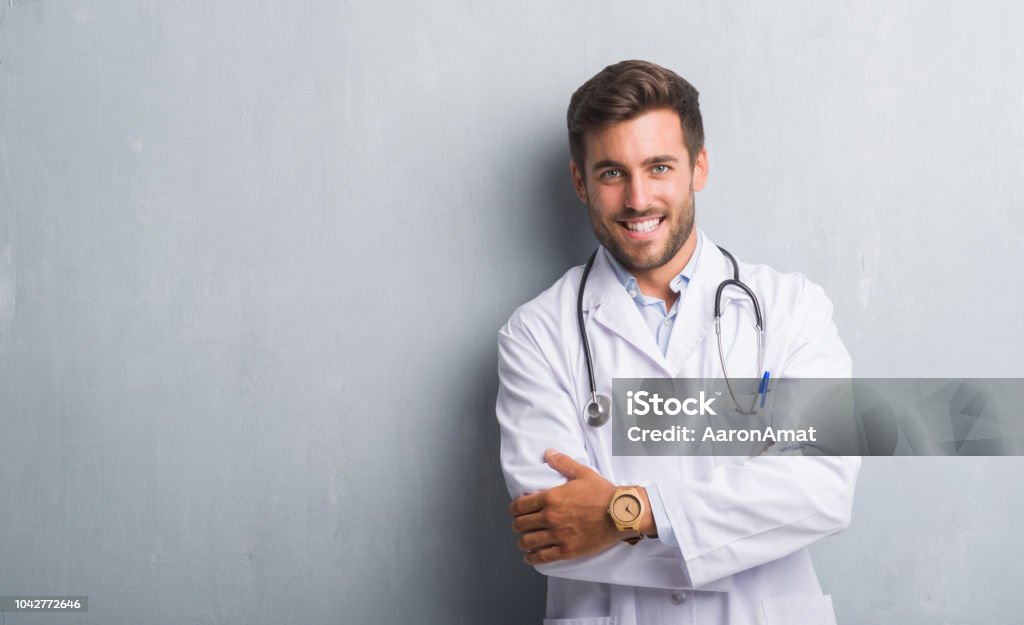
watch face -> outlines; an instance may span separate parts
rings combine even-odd
[[[636,520],[640,516],[641,510],[641,504],[637,497],[630,494],[626,494],[620,496],[615,499],[612,505],[612,511],[617,520],[623,523],[629,523]]]

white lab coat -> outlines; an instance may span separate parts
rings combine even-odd
[[[590,392],[576,317],[576,302],[582,267],[574,267],[543,294],[518,309],[499,334],[499,388],[496,410],[501,432],[501,463],[512,498],[562,484],[565,479],[542,461],[545,449],[554,448],[592,467],[616,484],[657,484],[679,547],[648,538],[633,547],[624,543],[595,556],[537,566],[548,577],[547,623],[570,625],[674,623],[762,625],[835,623],[830,596],[823,595],[805,546],[848,526],[860,459],[856,457],[612,457],[611,426],[590,428],[581,416]],[[732,275],[731,264],[702,232],[705,242],[683,299],[665,356],[601,250],[590,274],[583,304],[599,392],[611,395],[612,377],[722,377],[712,315],[716,285]],[[740,276],[759,297],[766,321],[765,367],[775,377],[850,377],[852,364],[832,320],[832,306],[822,289],[801,275],[740,263]],[[736,288],[723,293],[722,334],[729,374],[737,379],[758,377],[752,305]]]

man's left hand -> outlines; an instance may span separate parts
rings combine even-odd
[[[522,535],[518,543],[519,548],[528,553],[523,560],[532,565],[577,558],[605,551],[622,540],[607,511],[616,486],[589,467],[579,463],[569,456],[553,450],[547,450],[544,461],[567,478],[567,483],[550,489],[518,498],[508,508],[510,515],[514,517],[513,531]]]

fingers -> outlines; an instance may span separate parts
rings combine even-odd
[[[544,458],[546,463],[570,480],[576,479],[580,477],[585,473],[590,471],[590,468],[576,461],[570,456],[553,449],[548,449],[545,453]]]
[[[547,529],[548,524],[546,519],[542,512],[518,516],[513,522],[512,527],[514,533],[521,534],[527,532],[531,532],[542,529]]]
[[[526,563],[533,566],[565,559],[561,547],[556,546],[552,546],[528,553],[523,558]]]
[[[541,530],[523,534],[517,543],[520,550],[528,552],[532,552],[546,548],[558,546],[554,533],[546,530]]]
[[[521,550],[528,552],[524,559],[527,564],[535,565],[574,558],[608,548],[618,542],[618,537],[609,540],[606,535],[610,526],[606,510],[614,486],[588,465],[578,462],[571,456],[549,448],[544,455],[544,461],[568,480],[565,484],[519,497],[509,505],[508,512],[514,518],[511,529],[520,536],[517,544]],[[556,536],[562,536],[561,542]]]
[[[513,501],[508,507],[508,512],[510,516],[517,517],[538,512],[544,508],[544,498],[545,492],[541,492],[523,496]]]

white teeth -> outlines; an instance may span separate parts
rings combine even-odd
[[[647,232],[656,228],[660,222],[660,218],[653,219],[639,222],[626,222],[625,225],[630,231],[639,232]]]

